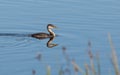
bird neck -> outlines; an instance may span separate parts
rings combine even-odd
[[[55,37],[55,33],[49,28],[48,27],[48,31],[50,34],[51,35]]]

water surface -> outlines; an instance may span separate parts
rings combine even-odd
[[[107,33],[110,32],[112,36],[113,40],[118,56],[118,60],[120,61],[119,57],[120,53],[119,49],[120,49],[119,43],[120,37],[120,24],[120,1],[118,0],[90,0],[92,1],[86,0],[57,0],[59,1],[53,0],[50,1],[48,0],[0,0],[0,33],[8,33],[13,34],[11,33],[20,34],[30,34],[38,32],[47,32],[46,27],[49,23],[56,25],[56,26],[60,28],[54,30],[56,34],[60,35],[53,40],[53,44],[54,43],[58,44],[58,46],[51,48],[47,48],[46,44],[49,39],[39,40],[34,38],[28,37],[5,36],[0,36],[0,75],[30,75],[32,74],[32,70],[35,69],[37,73],[36,75],[45,75],[46,73],[46,65],[50,65],[52,70],[52,75],[58,75],[58,70],[59,72],[60,65],[64,65],[64,68],[66,68],[66,63],[67,63],[64,57],[63,52],[61,48],[64,46],[67,48],[67,53],[70,59],[75,59],[76,63],[82,68],[84,69],[84,64],[85,62],[89,64],[89,58],[87,52],[87,48],[88,48],[87,44],[90,39],[92,43],[92,48],[93,54],[99,52],[101,58],[102,74],[107,75],[110,71],[113,72],[112,66],[110,62],[110,48],[107,36]],[[38,53],[42,54],[42,58],[41,61],[36,60],[35,58],[37,53]],[[71,75],[75,74],[74,73],[71,66],[68,67],[72,70]]]

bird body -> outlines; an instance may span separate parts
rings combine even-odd
[[[35,33],[31,35],[32,37],[40,39],[48,38],[55,37],[56,36],[54,32],[53,33],[52,29],[57,27],[51,24],[49,24],[47,25],[47,29],[49,33],[50,34],[42,32],[40,33]]]

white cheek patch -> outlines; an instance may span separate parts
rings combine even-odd
[[[51,29],[54,27],[49,27]]]

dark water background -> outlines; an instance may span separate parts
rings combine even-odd
[[[110,71],[113,75],[114,75],[113,71],[114,71],[110,61],[110,48],[107,35],[109,31],[110,32],[112,36],[113,40],[118,56],[118,61],[120,62],[119,56],[120,54],[120,29],[120,1],[118,0],[0,0],[0,33],[5,33],[26,34],[30,34],[38,32],[47,32],[46,27],[48,23],[50,23],[55,25],[60,28],[54,30],[56,34],[60,35],[61,36],[55,38],[53,42],[59,44],[58,46],[51,48],[46,47],[46,42],[50,39],[40,40],[29,37],[25,37],[5,36],[1,36],[0,39],[0,75],[32,75],[32,70],[35,69],[37,73],[36,75],[46,75],[46,65],[50,65],[51,67],[51,74],[54,75],[58,75],[58,72],[61,64],[65,67],[66,61],[64,57],[63,52],[61,48],[64,46],[67,48],[67,55],[68,53],[70,59],[75,59],[76,63],[83,69],[84,69],[84,63],[88,63],[89,65],[89,58],[87,52],[87,48],[88,48],[87,44],[90,39],[92,43],[92,48],[93,54],[100,53],[101,65],[102,70],[101,71],[103,75],[108,75]],[[41,62],[35,59],[37,53],[40,53],[42,56]],[[73,75],[74,73],[71,65],[70,68],[72,70],[71,74]]]

